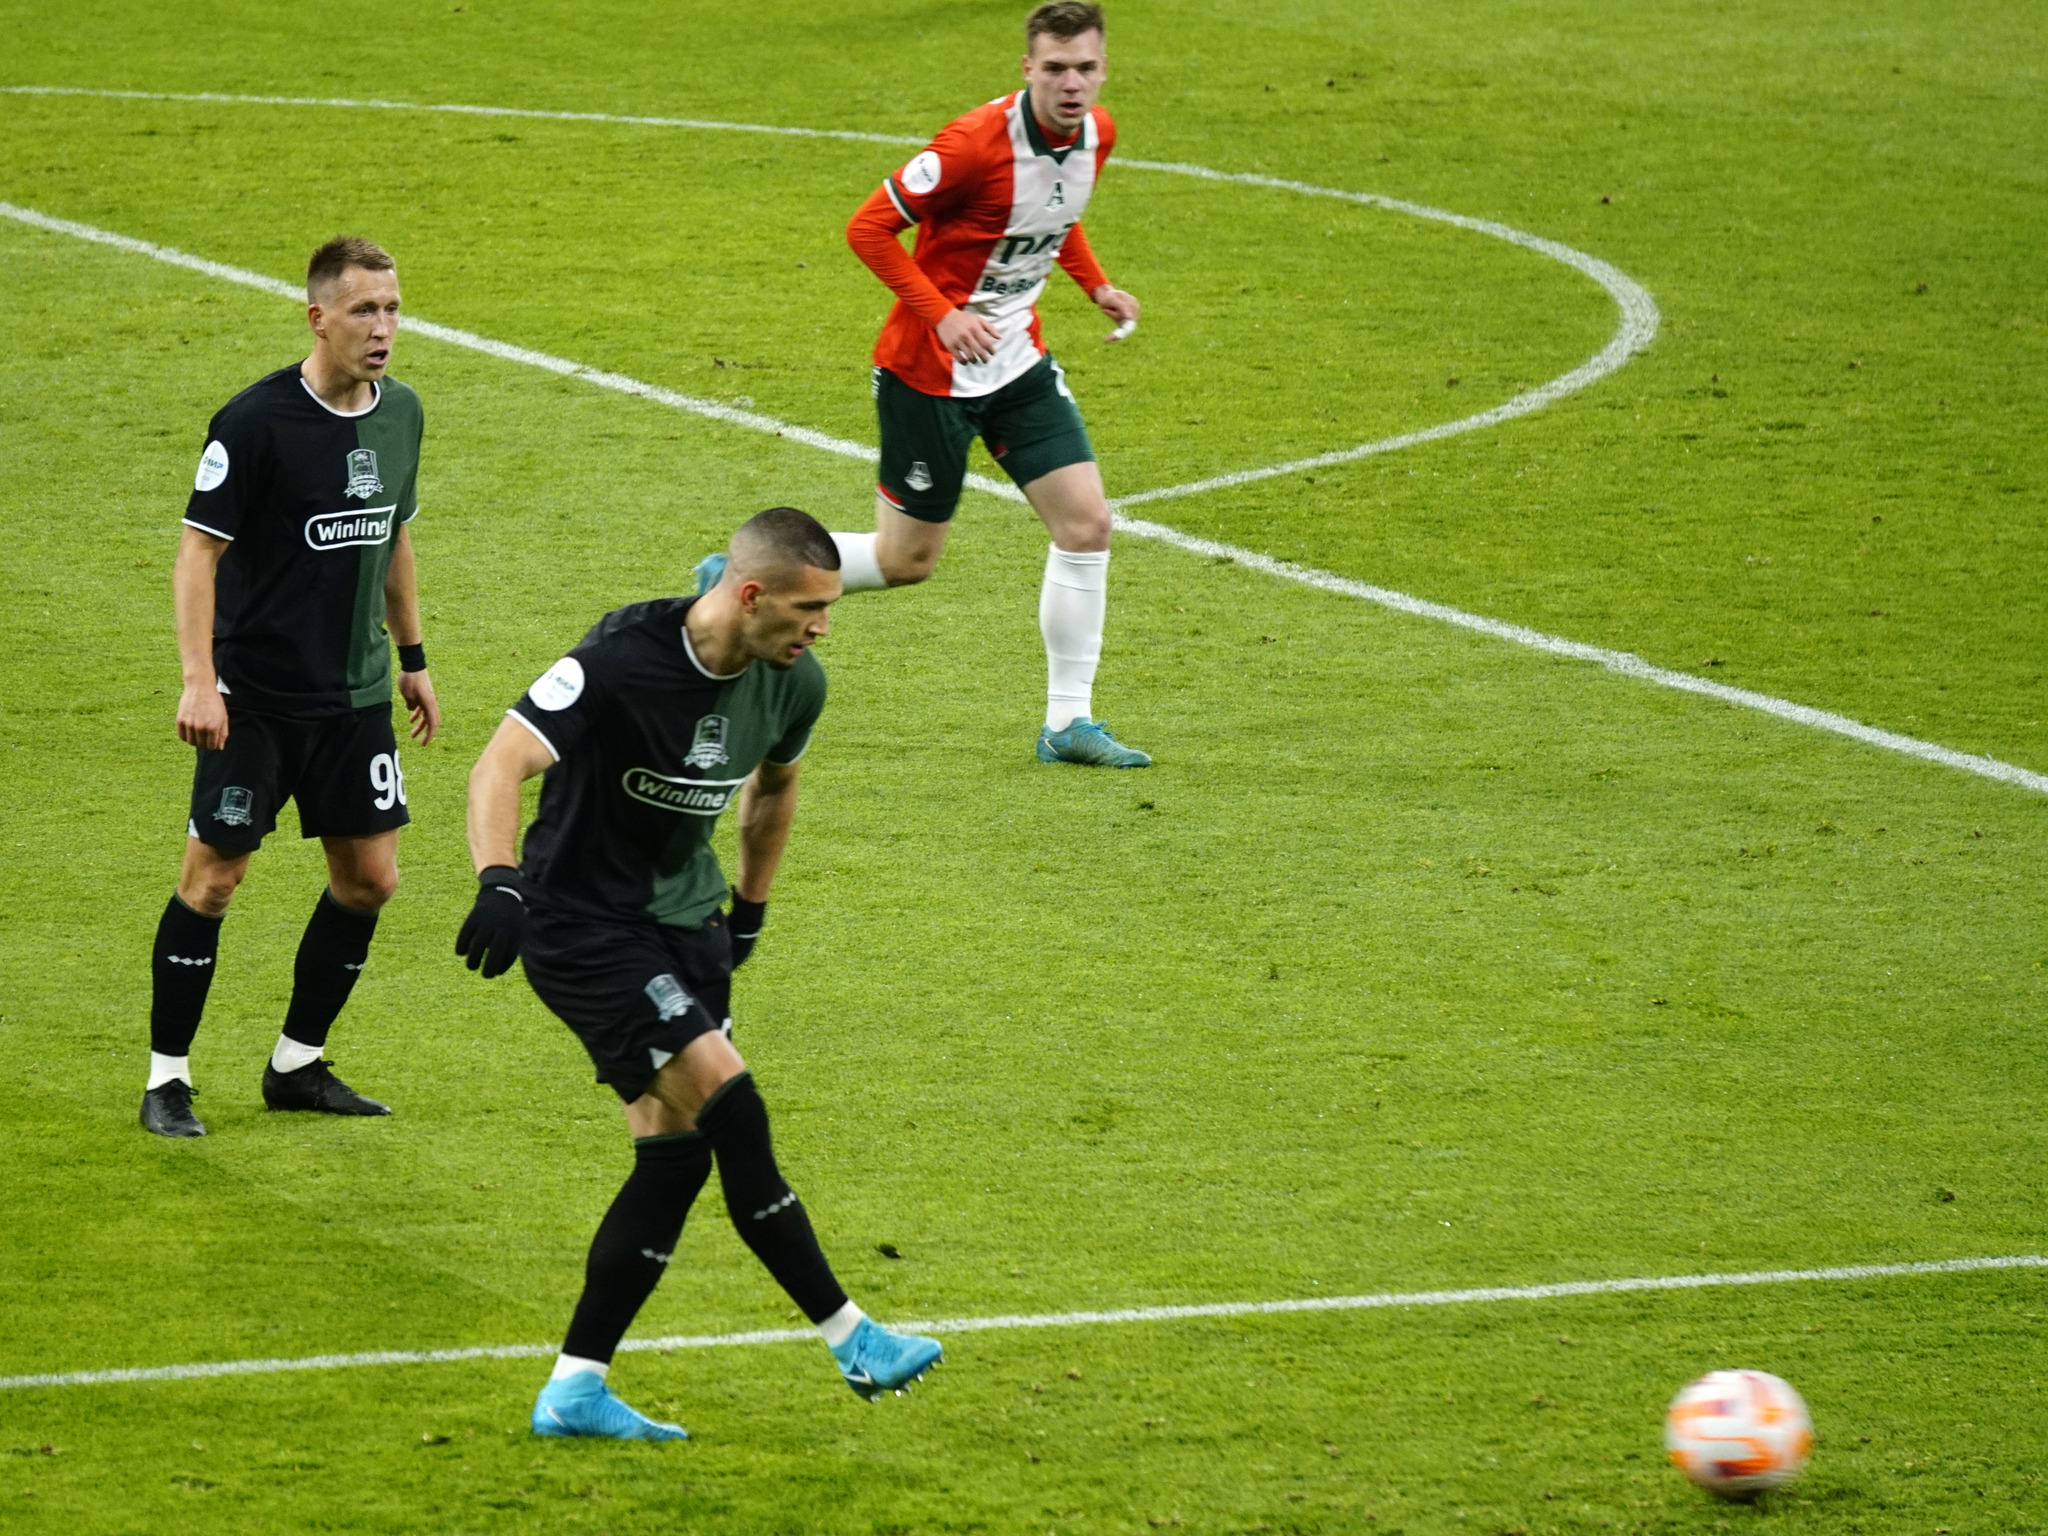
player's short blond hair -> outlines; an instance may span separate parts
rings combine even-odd
[[[1026,49],[1030,51],[1037,35],[1045,34],[1066,41],[1092,30],[1107,34],[1102,7],[1087,0],[1048,0],[1031,11],[1026,21]]]
[[[355,236],[337,235],[315,250],[309,260],[306,279],[309,300],[314,298],[315,292],[338,279],[350,266],[372,271],[395,271],[395,261],[382,247],[369,240]]]

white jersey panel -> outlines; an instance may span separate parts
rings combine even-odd
[[[1068,232],[1083,215],[1096,179],[1099,140],[1092,113],[1062,162],[1033,150],[1027,123],[1028,93],[1020,93],[1007,114],[1013,161],[1013,200],[1007,228],[992,248],[973,292],[963,307],[994,325],[1001,338],[995,354],[983,363],[953,362],[951,394],[957,398],[988,395],[1028,371],[1042,354],[1031,333],[1034,311]]]

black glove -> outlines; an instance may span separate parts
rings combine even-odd
[[[479,888],[474,907],[465,920],[456,939],[456,953],[466,958],[468,969],[481,971],[484,978],[493,978],[505,972],[519,955],[526,912],[526,879],[514,867],[499,865],[485,868],[479,875]]]
[[[760,935],[765,917],[766,903],[749,901],[739,895],[735,889],[732,898],[732,908],[728,918],[734,969],[738,968],[750,955]]]

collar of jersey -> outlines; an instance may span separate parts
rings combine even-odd
[[[1028,89],[1018,93],[1018,104],[1025,122],[1028,142],[1034,154],[1050,157],[1063,166],[1065,159],[1072,151],[1085,146],[1092,123],[1092,111],[1084,116],[1083,122],[1069,142],[1062,146],[1052,146],[1030,105]]]
[[[298,380],[308,396],[324,410],[330,414],[345,419],[357,419],[374,412],[381,403],[381,381],[373,381],[373,400],[372,405],[359,412],[344,412],[336,410],[319,397],[301,372],[297,374]]]
[[[727,681],[734,680],[744,675],[745,668],[732,674],[718,674],[710,671],[698,657],[692,644],[685,625],[679,625],[679,632],[689,660],[706,679],[718,681]]]

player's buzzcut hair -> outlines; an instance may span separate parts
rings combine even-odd
[[[306,284],[310,301],[316,290],[334,282],[351,266],[373,271],[395,271],[395,261],[382,247],[369,240],[357,236],[337,235],[317,248],[310,257],[307,270]]]
[[[736,530],[729,545],[729,563],[736,576],[759,579],[771,572],[792,571],[806,566],[835,572],[841,568],[840,552],[829,531],[808,513],[784,505],[759,512]]]
[[[1065,42],[1090,30],[1101,32],[1106,38],[1106,24],[1101,6],[1086,0],[1048,0],[1031,11],[1025,23],[1025,37],[1027,53],[1031,50],[1036,37],[1044,33]]]

